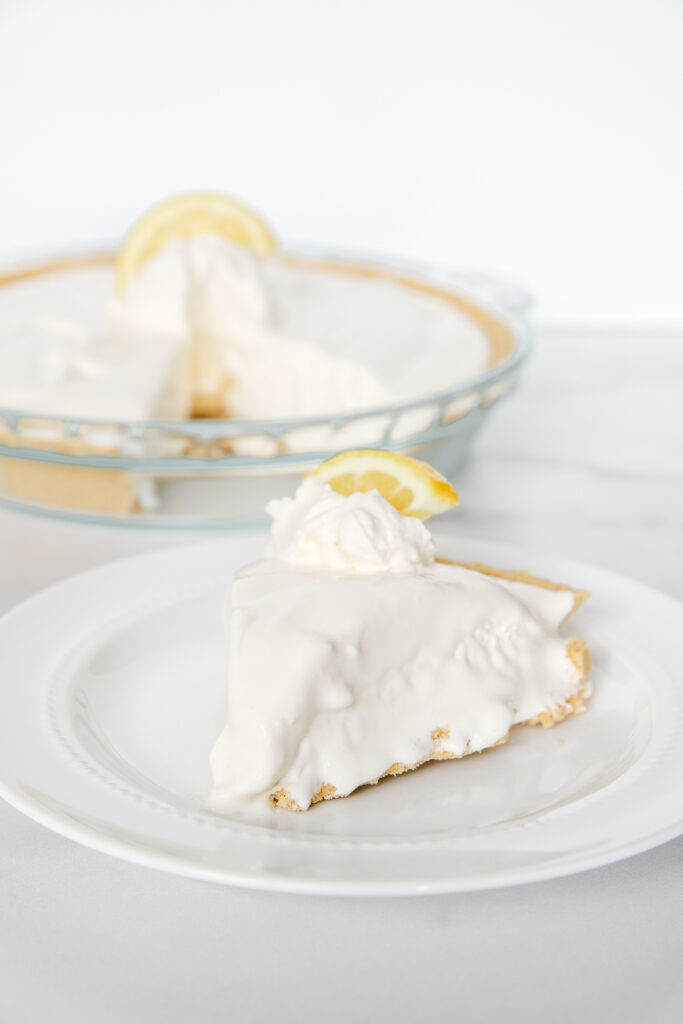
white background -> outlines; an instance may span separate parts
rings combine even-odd
[[[263,210],[286,240],[314,241],[495,271],[527,285],[539,299],[539,316],[548,323],[683,324],[683,7],[681,0],[342,0],[182,0],[117,0],[116,4],[85,0],[0,0],[0,257],[118,238],[143,206],[175,190],[211,185],[234,192]]]

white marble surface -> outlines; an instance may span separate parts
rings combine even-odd
[[[683,838],[625,862],[574,877],[511,889],[455,896],[373,901],[293,897],[223,888],[159,874],[110,859],[52,834],[0,803],[0,1022],[184,1024],[188,1021],[344,1021],[448,1019],[526,1021],[542,1014],[554,1022],[675,1022],[683,1013]],[[621,571],[683,599],[683,334],[545,332],[519,395],[500,408],[456,482],[463,502],[447,529],[554,551]],[[83,527],[1,511],[0,516],[0,611],[65,575],[128,553],[190,540],[192,535]]]

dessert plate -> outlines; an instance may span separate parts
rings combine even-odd
[[[234,569],[262,553],[266,535],[256,533],[156,552],[105,566],[65,581],[31,598],[0,620],[0,795],[33,819],[85,845],[137,863],[179,874],[225,883],[302,892],[381,895],[474,890],[559,876],[615,861],[654,846],[683,832],[683,697],[679,683],[683,606],[662,594],[604,570],[503,545],[436,534],[440,555],[525,570],[592,590],[593,598],[568,627],[586,638],[592,651],[594,693],[587,713],[548,729],[518,727],[507,745],[455,762],[434,762],[411,774],[362,789],[348,799],[326,802],[303,814],[271,809],[259,818],[218,817],[203,804],[211,783],[207,756],[224,722],[225,660],[222,602]]]

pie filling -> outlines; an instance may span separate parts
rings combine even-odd
[[[587,595],[525,574],[438,562],[433,541],[424,523],[401,515],[376,492],[341,497],[315,478],[302,483],[295,498],[270,503],[274,536],[266,558],[242,569],[234,581],[228,613],[229,675],[226,725],[211,755],[214,783],[209,805],[220,811],[270,802],[289,809],[304,810],[320,799],[345,796],[387,774],[398,774],[432,759],[456,758],[503,743],[513,725],[524,723],[550,724],[582,708],[587,691],[588,653],[583,640],[562,638],[558,628]]]

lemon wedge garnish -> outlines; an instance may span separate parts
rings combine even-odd
[[[170,240],[177,237],[187,238],[204,233],[217,234],[234,242],[261,252],[272,250],[276,244],[272,231],[258,214],[233,197],[219,192],[193,192],[174,196],[150,208],[133,226],[125,238],[119,250],[116,261],[117,291],[123,292],[130,280],[143,264]]]
[[[322,463],[308,475],[315,477],[332,487],[336,492],[346,496],[356,492],[365,492],[376,490],[403,515],[424,519],[447,510],[460,503],[458,495],[448,480],[428,464],[410,457],[383,450],[350,450],[337,455]]]

